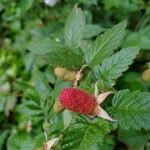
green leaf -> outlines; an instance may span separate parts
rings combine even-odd
[[[82,67],[83,63],[82,57],[78,54],[65,47],[60,47],[62,48],[55,49],[55,50],[43,55],[44,60],[51,66],[57,67],[58,66],[64,67],[72,70],[80,69]]]
[[[50,87],[48,83],[48,80],[45,74],[44,74],[37,69],[34,69],[33,74],[33,79],[35,86],[36,93],[35,91],[35,93],[40,97],[34,98],[36,97],[30,96],[28,93],[28,97],[24,99],[23,103],[19,105],[18,110],[18,111],[22,113],[26,116],[36,116],[36,118],[38,114],[38,119],[41,119],[40,116],[43,116],[44,112],[47,111],[45,104],[49,98],[50,93],[52,92]],[[49,100],[48,102],[52,103],[53,102]],[[50,108],[50,105],[47,106]]]
[[[87,52],[86,59],[87,63],[91,64],[93,66],[100,64],[100,61],[101,63],[103,59],[113,54],[114,49],[116,49],[120,44],[121,40],[122,40],[124,35],[127,22],[126,21],[122,21],[122,22],[114,26],[110,29],[106,30],[103,34],[98,37],[95,42],[92,49],[91,49]]]
[[[42,38],[40,39],[35,39],[32,41],[31,42],[28,47],[29,50],[34,54],[35,54],[39,55],[44,54],[53,50],[56,49],[57,46],[55,42],[48,38]]]
[[[69,125],[72,119],[72,113],[70,111],[66,110],[64,110],[63,115],[64,128],[66,129]]]
[[[39,95],[42,100],[45,100],[49,93],[50,93],[51,89],[48,83],[48,79],[47,79],[46,75],[37,69],[36,68],[33,72],[33,80],[35,84],[35,88]]]
[[[85,25],[84,32],[83,34],[84,38],[90,38],[99,34],[104,31],[104,28],[100,27],[99,25],[93,24],[87,24],[89,25]]]
[[[64,134],[63,136],[62,147],[63,150],[70,150],[74,149],[81,150],[85,150],[83,149],[89,150],[93,149],[96,145],[97,143],[102,144],[104,139],[104,136],[110,131],[108,122],[99,118],[91,120],[92,119],[81,117],[76,117],[72,120],[71,124],[67,130]]]
[[[96,67],[96,75],[99,80],[99,78],[102,79],[104,81],[111,83],[115,82],[113,81],[115,80],[123,74],[121,73],[127,70],[129,65],[133,62],[133,60],[136,56],[138,54],[139,48],[135,47],[128,47],[130,48],[123,49],[118,52],[110,57],[105,59],[102,63],[101,66]]]
[[[100,146],[98,150],[114,150],[115,146],[115,142],[113,138],[115,138],[111,135],[107,135],[106,134],[105,139],[102,145],[103,146]]]
[[[15,107],[16,103],[17,102],[15,93],[12,93],[12,94],[9,98],[6,104],[5,109],[5,115],[8,116],[9,116],[11,111],[13,111],[14,107]]]
[[[24,14],[32,7],[34,0],[22,0],[20,1],[20,5],[22,16]]]
[[[131,130],[121,130],[119,133],[119,140],[120,140],[125,143],[129,145],[131,148],[131,149],[136,150],[144,149],[144,145],[148,142],[148,135],[145,131]]]
[[[24,133],[15,133],[17,134],[13,134],[8,138],[7,145],[7,150],[33,150],[34,143],[32,139],[28,134]]]
[[[89,0],[91,1],[87,0],[79,0],[79,2],[84,4],[87,5],[97,5],[97,0]]]
[[[126,38],[123,43],[122,43],[124,47],[126,47],[130,45],[131,46],[137,46],[143,49],[145,49],[149,50],[150,48],[150,41],[149,43],[150,39],[150,24],[149,26],[145,26],[147,27],[141,29],[137,32],[128,32],[128,34]]]
[[[70,48],[63,46],[60,42],[56,42],[52,40],[47,38],[42,38],[44,39],[37,39],[33,41],[30,43],[28,48],[33,54],[40,55],[39,57],[43,59],[41,60],[44,60],[44,62],[51,66],[58,67],[56,66],[66,67],[66,68],[75,70],[76,69],[80,69],[83,64],[82,56],[80,51],[75,51],[77,52],[72,51]]]
[[[119,80],[118,82],[119,84],[119,88],[134,90],[137,90],[144,91],[145,89],[144,83],[140,80],[139,80],[141,75],[137,72],[129,71],[123,75]]]
[[[118,123],[122,128],[127,129],[131,128],[138,129],[144,128],[145,129],[150,129],[150,94],[145,92],[136,91],[130,92],[130,90],[123,90],[116,93],[112,100],[112,107],[113,105],[112,112],[113,118],[118,121]]]
[[[69,16],[66,21],[64,32],[65,42],[68,47],[73,48],[75,49],[79,47],[81,39],[82,39],[83,35],[84,28],[85,22],[83,15],[83,14],[80,8],[77,8],[77,6],[75,6]]]
[[[24,115],[29,117],[34,116],[39,117],[37,119],[42,119],[40,117],[43,116],[43,112],[42,109],[39,104],[34,101],[35,100],[30,99],[23,102],[23,103],[18,106],[17,111],[20,113],[24,114]]]
[[[8,134],[8,130],[5,131],[1,133],[0,134],[0,150],[4,149],[3,148],[4,143],[6,138]]]
[[[35,143],[34,150],[38,150],[38,148],[42,148],[43,147],[43,143],[45,143],[45,137],[43,133],[42,133],[40,134],[39,134],[36,136],[34,142],[35,140]]]

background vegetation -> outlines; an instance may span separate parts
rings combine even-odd
[[[62,135],[63,139],[53,148],[59,150],[70,150],[74,149],[81,150],[146,150],[150,150],[150,96],[149,92],[150,88],[150,4],[149,0],[61,0],[54,6],[49,6],[45,4],[43,0],[1,0],[0,3],[0,97],[0,149],[17,150],[42,150],[46,139],[44,133],[48,134],[48,140]],[[114,90],[117,94],[109,97],[103,105],[106,108],[113,118],[119,121],[116,123],[111,123],[103,119],[98,118],[90,119],[89,117],[66,111],[58,113],[54,112],[52,108],[58,97],[59,93],[63,88],[71,86],[71,82],[60,80],[54,73],[54,68],[58,66],[64,67],[70,70],[79,70],[85,63],[89,64],[89,68],[85,69],[83,78],[79,84],[80,88],[92,93],[94,89],[94,84],[98,79],[99,83],[99,91]]]

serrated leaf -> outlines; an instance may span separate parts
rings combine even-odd
[[[119,124],[121,128],[127,129],[131,128],[138,129],[144,128],[145,129],[150,129],[150,94],[146,92],[135,91],[131,92],[129,91],[131,90],[123,90],[116,93],[112,100],[112,107],[113,105],[112,112],[113,118],[116,120],[118,120],[118,124]]]
[[[84,31],[83,34],[84,38],[90,38],[99,34],[104,31],[104,28],[100,27],[99,25],[93,24],[87,24],[89,25],[85,25]]]
[[[71,48],[75,49],[79,47],[81,39],[82,39],[83,35],[83,33],[85,22],[83,15],[83,14],[80,8],[77,8],[77,6],[75,6],[69,16],[66,21],[64,32],[64,36],[66,45]]]
[[[56,49],[57,45],[55,42],[48,38],[44,38],[40,39],[35,39],[32,41],[30,43],[28,47],[29,50],[34,54],[41,55]]]
[[[44,60],[51,66],[57,67],[58,66],[64,67],[72,70],[80,69],[82,67],[83,63],[82,57],[78,54],[65,47],[60,47],[62,48],[55,49],[55,50],[48,53],[44,55],[43,56]]]
[[[114,26],[110,29],[106,30],[103,34],[98,37],[95,42],[92,49],[90,49],[87,53],[86,59],[87,63],[88,63],[93,66],[100,64],[100,61],[101,63],[103,59],[113,54],[114,49],[116,49],[120,44],[121,40],[122,40],[124,35],[127,22],[126,21],[122,21],[122,22]]]
[[[39,104],[37,104],[31,99],[27,101],[26,101],[18,106],[18,111],[22,113],[26,116],[34,116],[38,115],[38,117],[41,115],[43,115],[43,112],[41,108],[39,108],[41,107],[37,105]]]
[[[102,63],[101,66],[99,66],[95,67],[96,73],[97,78],[99,79],[99,78],[103,80],[104,81],[111,83],[113,83],[117,78],[121,76],[123,72],[127,70],[129,65],[133,62],[133,60],[136,56],[138,54],[139,48],[135,47],[128,47],[130,48],[123,49],[118,52],[110,57],[105,59]]]
[[[98,118],[93,120],[87,118],[81,117],[75,117],[68,129],[64,134],[63,136],[62,147],[63,150],[82,150],[86,149],[87,150],[91,150],[97,143],[102,144],[103,140],[104,140],[104,136],[109,132],[109,123],[104,120]]]
[[[118,135],[119,140],[120,140],[125,143],[129,145],[131,148],[131,149],[136,150],[144,149],[143,148],[145,143],[146,144],[148,141],[148,136],[146,132],[145,131],[131,130],[121,130],[119,133],[119,137]]]
[[[55,66],[53,67],[60,66],[65,67],[69,69],[80,69],[80,68],[83,64],[82,56],[80,51],[73,52],[70,48],[64,46],[60,43],[47,38],[42,38],[44,39],[39,39],[31,42],[28,47],[28,48],[33,54],[40,55],[40,59],[41,57],[43,61],[44,59],[44,62],[51,66]]]

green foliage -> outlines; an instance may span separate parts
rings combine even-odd
[[[103,143],[104,137],[110,130],[109,124],[105,121],[101,119],[96,119],[92,120],[88,118],[80,117],[75,117],[72,121],[69,127],[65,132],[63,136],[64,137],[62,141],[62,148],[63,150],[74,149],[82,150],[84,149],[91,150],[96,144],[100,144],[101,145]]]
[[[137,32],[130,32],[126,38],[124,44],[123,42],[123,46],[127,46],[131,45],[140,47],[141,48],[146,49],[148,50],[150,46],[149,39],[150,41],[150,26],[148,26],[146,27],[141,29]]]
[[[5,140],[8,135],[8,131],[7,130],[5,131],[4,132],[0,134],[0,150],[4,149],[3,148],[3,146],[5,142]]]
[[[97,4],[97,0],[89,0],[91,1],[85,0],[79,0],[80,3],[83,3],[87,5],[94,5],[95,4],[96,5]]]
[[[149,138],[148,133],[147,135],[146,131],[130,130],[121,130],[119,133],[119,139],[125,143],[129,144],[130,148],[136,150],[142,149],[145,147],[142,145],[146,144]]]
[[[43,57],[48,64],[55,67],[58,66],[65,67],[72,70],[80,69],[83,64],[84,61],[82,60],[82,56],[78,54],[77,53],[70,50],[70,49],[66,47],[62,47],[58,49],[55,49],[55,51],[53,51],[44,55],[43,56]]]
[[[7,144],[7,149],[10,150],[19,150],[17,149],[23,150],[27,150],[25,149],[32,150],[34,145],[32,138],[27,134],[25,133],[15,133],[17,134],[12,134],[9,138]]]
[[[142,91],[147,90],[148,90],[146,86],[145,87],[144,82],[139,78],[141,78],[139,74],[136,72],[129,72],[125,73],[119,80],[119,85],[118,83],[119,88],[120,86],[125,89],[138,90]]]
[[[64,32],[64,36],[66,44],[69,47],[75,49],[79,47],[81,39],[82,39],[84,30],[85,22],[83,14],[81,10],[80,9],[79,7],[78,9],[76,5],[70,14],[67,20],[66,21]]]
[[[35,54],[39,55],[47,53],[57,48],[57,45],[54,43],[56,42],[54,42],[48,38],[45,38],[41,39],[37,39],[31,42],[28,48],[29,50]]]
[[[42,39],[44,40],[37,40],[30,43],[29,47],[28,47],[31,52],[37,55],[41,55],[42,58],[44,58],[44,61],[51,66],[57,67],[55,66],[60,66],[72,69],[77,69],[81,67],[83,63],[83,61],[81,55],[75,52],[74,52],[70,49],[69,48],[62,45],[58,41],[58,43],[51,40],[47,38]],[[70,62],[69,64],[67,63]],[[72,63],[72,67],[71,65]]]
[[[112,109],[112,113],[114,117],[118,122],[118,123],[122,128],[127,129],[131,128],[135,129],[139,129],[143,128],[146,129],[150,129],[150,120],[148,116],[150,115],[149,106],[150,108],[150,94],[145,92],[136,91],[130,92],[130,90],[123,90],[116,93],[112,100],[112,104],[113,108]]]
[[[36,69],[35,69],[33,74],[33,78],[35,79],[33,79],[35,83],[35,86],[36,90],[41,98],[43,99],[47,99],[46,98],[51,90],[51,89],[48,84],[47,82],[47,78],[46,78],[45,74],[43,74],[39,71]]]
[[[122,1],[124,0],[105,0],[101,1],[95,0],[88,0],[58,1],[54,6],[45,4],[43,0],[13,0],[0,0],[0,31],[1,35],[0,40],[0,136],[0,150],[6,149],[11,150],[36,150],[43,149],[45,142],[61,136],[60,141],[51,149],[58,150],[111,150],[115,149],[120,150],[124,149],[137,150],[142,149],[149,150],[150,130],[150,93],[149,95],[150,87],[149,81],[143,80],[143,72],[149,68],[150,52],[149,54],[150,44],[149,26],[150,20],[150,7],[148,1],[138,0]],[[59,113],[53,109],[54,103],[58,100],[60,92],[65,88],[74,86],[72,82],[59,79],[54,71],[57,66],[78,72],[85,63],[87,66],[82,72],[82,77],[77,87],[92,94],[94,93],[94,86],[97,81],[99,93],[106,91],[114,91],[115,94],[110,95],[101,105],[116,122],[112,122],[96,117],[94,118],[73,112],[66,109]]]
[[[25,0],[23,1],[21,0],[20,5],[22,15],[23,14],[24,14],[32,7],[34,0]]]
[[[110,9],[117,8],[121,7],[123,10],[124,12],[126,8],[128,11],[132,11],[138,9],[138,5],[142,6],[140,7],[142,8],[144,4],[142,0],[136,0],[130,1],[118,0],[114,0],[114,2],[113,2],[110,0],[104,0],[105,6],[105,8],[109,10]]]
[[[121,76],[123,72],[127,70],[129,65],[133,62],[133,60],[136,56],[139,50],[139,48],[133,47],[128,47],[130,48],[123,49],[118,52],[110,57],[109,57],[102,61],[102,62],[101,66],[96,67],[97,74],[95,74],[99,77],[98,78],[102,79],[102,80],[107,82],[112,83],[119,77]]]
[[[113,136],[109,135],[106,135],[104,139],[105,139],[102,145],[101,147],[100,145],[100,149],[103,150],[113,150],[115,146],[115,142],[114,141]]]
[[[105,30],[103,29],[105,28],[100,27],[99,25],[93,24],[88,24],[86,25],[85,26],[83,36],[85,38],[90,38],[94,36],[96,36]]]
[[[91,49],[87,52],[86,61],[90,64],[94,66],[95,65],[101,64],[99,63],[102,62],[103,59],[113,54],[114,49],[116,49],[119,45],[121,41],[123,38],[125,32],[125,28],[127,23],[128,22],[124,21],[122,22],[117,25],[116,25],[110,29],[106,30],[103,34],[98,37],[95,42],[92,49]]]

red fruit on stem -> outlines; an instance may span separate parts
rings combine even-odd
[[[61,93],[60,92],[59,100],[62,106],[72,111],[82,113],[80,114],[92,115],[94,110],[98,104],[97,103],[95,97],[81,90],[76,88],[70,87],[71,88],[67,88],[63,89]]]
[[[116,121],[110,117],[105,110],[102,109],[100,105],[105,99],[108,95],[112,93],[110,91],[102,93],[98,95],[93,96],[77,88],[69,87],[71,88],[66,88],[62,90],[59,97],[59,101],[60,103],[63,107],[72,111],[87,115],[90,115],[88,116],[93,117],[98,116],[110,121]]]

